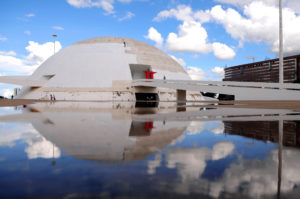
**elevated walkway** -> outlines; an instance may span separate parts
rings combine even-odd
[[[265,83],[247,82],[209,81],[182,80],[169,80],[147,79],[139,79],[137,80],[133,80],[133,85],[136,86],[152,87],[167,88],[178,90],[193,91],[206,92],[220,94],[229,95],[233,95],[235,100],[300,100],[300,84],[296,84],[286,83],[282,84],[278,83]]]

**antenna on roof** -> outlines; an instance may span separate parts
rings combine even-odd
[[[246,58],[252,60],[254,63],[256,59],[256,57],[255,56],[246,56]]]

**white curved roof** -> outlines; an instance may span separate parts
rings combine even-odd
[[[174,60],[164,52],[150,45],[136,40],[119,37],[101,37],[82,41],[65,48],[44,62],[28,79],[32,81],[46,81],[43,87],[63,87],[67,88],[76,87],[83,87],[87,88],[100,87],[112,87],[112,81],[128,80],[132,80],[131,70],[129,64],[135,64],[148,65],[156,72],[155,77],[161,79],[165,76],[169,79],[189,79],[189,77],[184,69]]]

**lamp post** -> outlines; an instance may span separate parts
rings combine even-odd
[[[284,79],[283,62],[283,31],[282,14],[282,0],[279,0],[279,83],[284,83]]]
[[[52,34],[52,35],[54,39],[54,55],[55,53],[55,39],[57,36],[57,34]]]

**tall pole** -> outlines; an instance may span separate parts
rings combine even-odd
[[[55,53],[55,39],[57,36],[57,34],[52,34],[52,35],[54,39],[54,55]]]
[[[282,14],[282,0],[279,0],[279,83],[284,83],[284,79],[283,62],[283,31]]]

